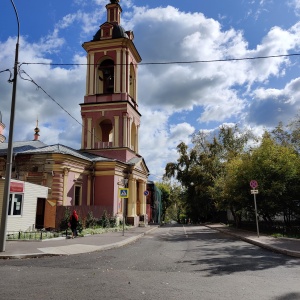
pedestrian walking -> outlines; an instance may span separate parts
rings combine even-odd
[[[79,218],[77,213],[75,209],[73,212],[73,213],[70,218],[70,225],[72,233],[72,239],[78,235],[77,232],[78,220]]]

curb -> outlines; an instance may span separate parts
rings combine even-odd
[[[205,225],[206,227],[223,233],[229,235],[233,236],[248,243],[252,244],[271,251],[274,252],[286,255],[288,256],[300,258],[300,254],[299,252],[286,249],[282,248],[279,248],[275,246],[271,246],[265,243],[254,240],[244,237],[241,236],[235,233],[231,232],[227,230],[223,230],[219,228],[214,228],[210,227],[207,225]]]

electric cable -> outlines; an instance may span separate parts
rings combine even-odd
[[[10,78],[9,76],[8,82],[11,83],[13,82],[12,77],[13,75],[10,69],[7,69],[0,71],[0,73],[7,72],[11,73],[10,74]]]
[[[26,81],[28,81],[34,84],[37,88],[38,89],[42,90],[51,100],[55,103],[66,113],[74,120],[83,128],[84,128],[83,124],[80,122],[73,116],[57,101],[48,93],[39,85],[23,70],[20,69],[20,67],[19,65],[18,71],[20,78]],[[87,128],[87,131],[93,135],[95,139],[100,140],[96,135],[89,130]],[[29,79],[22,77],[22,74],[25,74]]]
[[[216,59],[208,60],[204,60],[184,61],[180,61],[158,62],[150,62],[138,63],[139,66],[144,65],[161,65],[182,64],[186,64],[207,63],[224,62],[241,61],[250,60],[267,59],[274,58],[291,57],[300,56],[300,53],[293,53],[289,54],[282,54],[276,55],[258,56],[253,57],[235,58]],[[52,63],[32,62],[22,62],[22,64],[29,65],[41,65],[62,66],[83,66],[94,65],[96,64],[78,63]],[[114,64],[117,65],[127,65],[125,64]]]

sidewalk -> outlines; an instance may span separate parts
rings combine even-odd
[[[123,232],[113,232],[82,237],[80,237],[73,239],[66,239],[65,237],[43,241],[6,241],[6,247],[5,252],[0,252],[0,259],[25,258],[29,258],[45,256],[56,256],[78,254],[111,249],[121,247],[127,244],[134,242],[143,236],[158,228],[156,225],[151,225],[146,227],[135,227],[125,231],[123,237]],[[296,239],[282,238],[275,238],[266,235],[262,235],[258,238],[255,232],[240,230],[220,224],[208,224],[206,227],[234,236],[248,243],[250,243],[269,250],[290,256],[300,258],[300,240]]]
[[[272,251],[294,257],[300,258],[300,239],[284,238],[277,238],[270,236],[261,234],[258,238],[257,233],[243,230],[236,229],[222,224],[210,224],[205,226],[206,227],[234,236],[244,241]]]
[[[125,231],[123,237],[123,232],[111,232],[100,234],[86,236],[73,239],[66,239],[65,237],[57,238],[41,241],[6,241],[5,252],[0,252],[0,259],[25,258],[41,257],[43,256],[68,255],[93,252],[98,251],[121,247],[127,244],[134,242],[143,236],[158,228],[158,226],[148,226],[146,227],[135,227]]]

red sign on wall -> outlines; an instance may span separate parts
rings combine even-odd
[[[17,192],[22,193],[24,192],[24,183],[20,182],[10,182],[10,192],[15,193]]]

